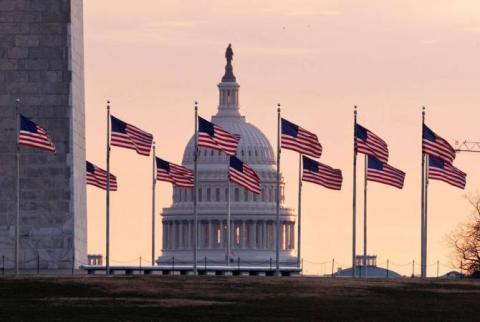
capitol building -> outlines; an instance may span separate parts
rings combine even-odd
[[[273,147],[264,134],[255,126],[247,122],[239,108],[239,86],[233,73],[232,65],[228,62],[225,68],[225,73],[218,85],[219,93],[219,102],[217,114],[212,117],[211,121],[229,132],[241,136],[237,151],[237,157],[255,169],[261,180],[262,193],[257,195],[233,183],[230,188],[231,198],[231,254],[230,261],[236,264],[262,266],[275,265],[276,228],[276,159]],[[206,259],[209,264],[227,265],[227,243],[228,157],[224,152],[200,147],[197,164],[198,168],[198,263],[203,265]],[[172,261],[179,264],[193,264],[194,221],[193,210],[193,189],[174,187],[172,205],[163,209],[162,215],[163,233],[163,242],[162,255],[157,259],[157,264],[166,264]],[[281,186],[280,228],[280,265],[297,266],[297,259],[295,249],[295,213],[284,205],[284,183],[282,178]],[[184,151],[182,165],[194,169],[194,137],[191,137]]]

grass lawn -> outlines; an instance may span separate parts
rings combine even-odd
[[[314,321],[330,320],[351,321],[480,321],[480,281],[451,281],[431,280],[425,281],[405,279],[397,280],[366,280],[336,279],[312,277],[283,278],[267,277],[248,277],[126,276],[83,276],[79,277],[10,277],[0,278],[0,321],[89,321],[108,320],[141,321]]]

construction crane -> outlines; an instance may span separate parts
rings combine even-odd
[[[480,142],[471,141],[467,141],[465,140],[462,142],[456,141],[455,144],[455,151],[458,152],[467,152],[480,153]]]

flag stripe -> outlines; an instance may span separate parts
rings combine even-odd
[[[320,157],[322,153],[322,147],[318,140],[317,135],[304,129],[301,127],[287,120],[282,118],[281,121],[281,148],[285,148],[313,157]]]
[[[134,150],[140,155],[149,156],[153,140],[153,135],[138,128],[130,124],[126,123],[115,117],[111,116],[112,127],[111,138],[111,145],[121,147]]]
[[[87,184],[89,184],[105,190],[107,190],[107,172],[104,170],[87,161],[86,164],[86,176]],[[110,191],[117,191],[118,188],[116,176],[110,173]]]
[[[389,185],[393,186],[397,188],[402,189],[404,184],[405,174],[402,170],[397,169],[392,166],[382,162],[378,159],[372,156],[368,156],[367,176],[367,180]]]
[[[257,194],[261,194],[261,189],[260,180],[256,172],[247,164],[243,162],[234,156],[230,156],[229,176],[229,180]]]
[[[356,128],[356,148],[358,153],[374,156],[375,157],[384,163],[387,163],[389,155],[388,146],[386,142],[374,133],[357,123]]]
[[[235,155],[240,140],[239,135],[229,133],[220,127],[198,116],[199,125],[198,132],[198,146],[217,150],[221,151],[229,155]]]
[[[466,183],[466,174],[457,168],[445,161],[439,158],[433,156],[429,156],[428,169],[428,178],[430,179],[442,181],[451,185],[459,188],[464,190]]]
[[[441,159],[451,164],[456,157],[456,153],[454,149],[448,142],[448,141],[439,136],[426,125],[423,125],[422,146],[423,152],[429,155],[432,155]]]
[[[309,182],[321,185],[329,189],[337,190],[341,190],[342,183],[343,179],[341,170],[336,169],[311,159],[303,155],[303,168],[302,181]]]
[[[160,181],[170,182],[177,187],[190,188],[194,187],[194,175],[193,171],[183,166],[177,165],[161,159],[157,157],[156,159],[157,169],[157,175],[156,179]],[[165,169],[163,166],[167,167],[169,169]]]
[[[50,152],[56,153],[55,147],[48,134],[46,130],[39,126],[29,119],[20,114],[20,130],[18,134],[18,144],[21,145],[36,148]]]

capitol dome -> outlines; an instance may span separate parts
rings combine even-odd
[[[240,261],[242,265],[270,266],[275,259],[276,223],[276,158],[272,146],[264,134],[255,126],[247,122],[245,116],[241,115],[239,108],[239,85],[236,81],[231,64],[227,63],[222,81],[218,84],[219,92],[219,102],[217,114],[212,117],[211,121],[229,132],[241,136],[236,156],[251,166],[260,177],[262,193],[257,195],[233,183],[230,188],[231,212],[231,250],[230,261]],[[206,148],[199,148],[199,155],[197,160],[198,174],[198,263],[203,265],[205,260],[210,264],[225,264],[229,261],[226,255],[228,182],[228,156],[222,152]],[[184,188],[174,188],[172,205],[162,211],[163,237],[162,254],[156,262],[164,264],[171,262],[191,264],[193,260],[194,227],[192,189]],[[284,206],[284,184],[281,178],[280,191],[281,202],[280,215],[281,219],[280,260],[282,265],[298,265],[295,253],[295,215],[292,210]],[[195,142],[192,136],[184,151],[182,164],[190,169],[194,167],[194,158]]]

